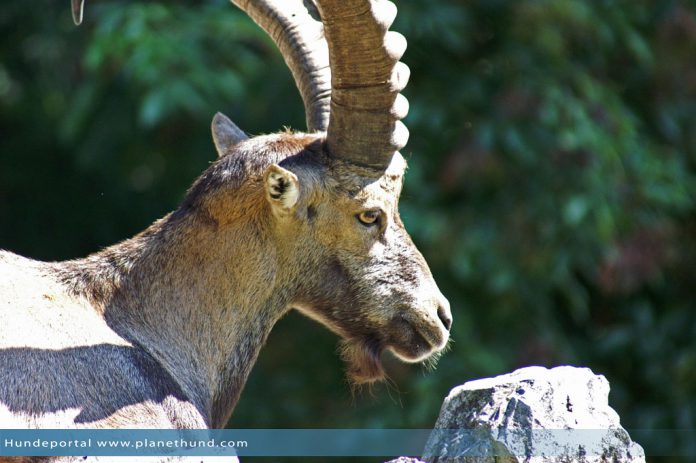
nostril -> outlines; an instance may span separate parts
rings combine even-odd
[[[452,317],[450,309],[444,305],[438,305],[438,317],[445,327],[448,332],[451,328],[452,324]]]

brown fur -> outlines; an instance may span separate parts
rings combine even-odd
[[[419,361],[444,347],[450,322],[449,307],[436,286],[425,263],[402,226],[397,207],[405,164],[399,155],[382,175],[337,161],[326,155],[320,135],[286,134],[262,136],[242,142],[226,151],[191,187],[180,207],[135,237],[83,259],[59,263],[41,263],[0,251],[0,378],[0,427],[175,428],[222,427],[227,422],[257,356],[275,322],[293,307],[324,324],[343,338],[342,358],[348,363],[347,373],[358,384],[383,378],[379,356],[387,348],[406,361]],[[372,225],[361,224],[357,217],[365,210],[381,210],[380,221]],[[270,191],[270,171],[284,177],[278,191]]]

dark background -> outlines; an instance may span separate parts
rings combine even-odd
[[[294,313],[277,324],[229,425],[248,428],[431,427],[447,390],[469,379],[508,372],[520,366],[571,364],[587,366],[607,377],[612,387],[610,402],[628,429],[695,429],[696,420],[696,5],[693,1],[485,0],[402,0],[394,28],[410,40],[405,59],[413,74],[405,93],[410,101],[410,143],[403,152],[411,164],[401,205],[403,219],[454,307],[453,347],[434,371],[386,360],[391,382],[354,397],[346,383],[332,333]],[[175,207],[188,186],[216,155],[209,134],[210,119],[220,109],[251,134],[305,127],[301,101],[275,47],[251,21],[224,0],[136,2],[88,0],[84,25],[74,28],[67,0],[5,0],[0,7],[0,247],[37,259],[56,260],[83,256],[134,234]],[[696,441],[669,442],[676,453],[696,455]]]

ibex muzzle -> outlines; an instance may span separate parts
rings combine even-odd
[[[223,115],[214,116],[212,131],[219,158],[193,185],[179,208],[137,236],[84,259],[59,263],[41,263],[0,251],[0,379],[0,408],[0,427],[221,427],[228,420],[253,364],[274,323],[293,307],[322,323],[341,336],[349,376],[358,384],[383,378],[380,356],[385,349],[408,362],[422,361],[446,347],[452,320],[448,302],[440,293],[425,262],[405,230],[397,211],[406,163],[397,151],[407,142],[408,132],[400,121],[409,107],[400,93],[408,78],[408,68],[397,61],[406,47],[404,38],[387,30],[397,12],[393,4],[384,0],[320,0],[315,3],[299,0],[234,1],[275,39],[300,89],[307,112],[308,133],[284,133],[250,138]],[[72,1],[76,21],[82,17],[82,0]],[[17,384],[41,385],[24,388]]]

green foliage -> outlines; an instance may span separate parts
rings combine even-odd
[[[231,424],[242,427],[429,427],[437,415],[442,398],[449,388],[471,378],[506,372],[521,365],[583,364],[607,376],[613,386],[611,400],[627,428],[696,428],[696,273],[696,6],[693,1],[477,0],[411,0],[398,2],[400,14],[394,28],[408,37],[412,79],[406,91],[412,110],[406,122],[413,135],[405,153],[411,166],[402,202],[402,215],[454,309],[453,347],[433,372],[386,359],[394,384],[354,398],[344,382],[333,335],[293,313],[279,323],[248,384]],[[300,100],[273,44],[246,18],[225,1],[99,2],[88,6],[84,25],[74,30],[66,2],[12,0],[0,7],[0,246],[41,259],[72,258],[131,235],[174,206],[187,186],[214,156],[207,126],[215,111],[225,111],[246,130],[257,133],[304,125]],[[696,454],[695,442],[679,442],[677,448]]]

